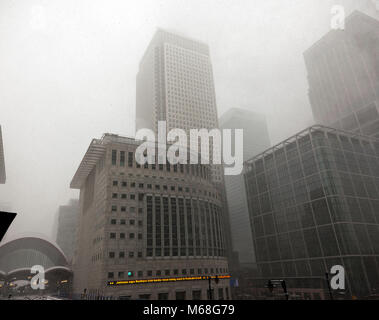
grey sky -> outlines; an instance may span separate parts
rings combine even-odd
[[[219,115],[231,107],[249,108],[267,115],[272,143],[276,142],[313,123],[307,93],[306,73],[302,53],[330,29],[331,6],[338,4],[344,5],[347,13],[357,9],[379,18],[373,0],[233,0],[112,1],[0,0],[0,122],[2,126],[8,184],[0,185],[0,203],[8,202],[19,215],[10,230],[8,236],[26,232],[38,232],[50,236],[54,217],[59,205],[66,204],[70,197],[77,197],[79,192],[69,189],[69,184],[92,138],[99,137],[106,131],[127,135],[134,134],[135,80],[139,62],[156,28],[160,27],[207,42],[210,47],[213,66]]]

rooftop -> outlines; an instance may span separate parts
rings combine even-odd
[[[315,132],[321,132],[319,131],[330,133],[339,134],[353,138],[357,138],[362,139],[368,141],[374,141],[379,143],[379,139],[369,136],[362,135],[357,133],[351,132],[324,126],[322,125],[314,125],[303,130],[281,142],[250,159],[243,164],[250,164],[276,151],[277,150],[281,149],[287,145],[292,143],[298,139],[311,134]]]

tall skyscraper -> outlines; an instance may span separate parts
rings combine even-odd
[[[6,178],[5,165],[4,152],[2,138],[2,134],[1,125],[0,127],[0,184],[4,184],[6,182]]]
[[[69,262],[71,262],[73,257],[76,244],[77,230],[78,225],[79,207],[79,203],[78,199],[71,199],[69,204],[60,206],[57,215],[56,220],[56,242],[65,254]]]
[[[233,250],[238,252],[239,262],[243,265],[252,265],[255,261],[255,256],[246,196],[243,174],[232,176],[225,176],[225,184],[229,209]],[[270,140],[265,117],[262,115],[245,109],[235,108],[231,108],[221,116],[219,121],[221,129],[243,129],[243,156],[244,162],[266,149],[270,147]],[[231,147],[234,151],[234,146]]]
[[[379,136],[379,21],[365,14],[356,11],[346,19],[345,30],[333,30],[328,33],[304,53],[305,62],[308,74],[309,90],[309,98],[316,123],[322,124],[367,135]]]
[[[225,239],[222,223],[222,203],[221,198],[211,179],[211,171],[208,165],[189,165],[151,164],[139,165],[135,160],[135,152],[140,142],[133,139],[105,133],[102,139],[93,139],[71,183],[71,188],[80,189],[80,202],[79,225],[77,247],[73,265],[74,275],[74,293],[79,294],[85,292],[93,296],[100,295],[124,299],[206,299],[209,294],[207,277],[219,276],[220,282],[212,281],[212,299],[230,299]]]
[[[166,120],[168,129],[179,128],[186,130],[193,128],[218,128],[217,111],[211,61],[207,44],[158,29],[150,43],[140,63],[137,76],[136,129],[145,128],[157,129],[156,125],[158,120]]]
[[[157,121],[166,121],[167,131],[176,128],[184,129],[188,134],[190,129],[210,129],[219,128],[213,74],[208,45],[204,43],[162,30],[158,29],[150,43],[140,63],[137,76],[136,97],[136,129],[145,128],[151,129],[156,133],[158,132]],[[224,174],[222,165],[212,165],[212,179],[224,196],[224,223],[229,251],[231,247],[230,230],[230,223],[227,208],[224,180]],[[211,153],[213,145],[211,140]]]
[[[321,298],[326,293],[325,280],[325,273],[330,271],[334,265],[344,266],[346,278],[346,289],[342,292],[333,291],[339,296],[350,300],[354,296],[361,298],[366,298],[377,293],[379,288],[379,140],[372,137],[358,135],[353,133],[320,126],[314,126],[302,131],[258,155],[245,163],[245,177],[250,217],[252,224],[257,263],[262,275],[261,289],[265,294],[269,291],[264,287],[269,279],[284,279],[291,294],[301,294],[303,298]]]

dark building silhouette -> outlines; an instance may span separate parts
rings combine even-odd
[[[316,123],[373,136],[379,137],[379,21],[361,12],[356,11],[346,18],[345,30],[333,30],[329,32],[304,53],[305,62],[308,74],[309,90],[309,98]]]
[[[69,204],[60,206],[58,211],[57,216],[56,242],[63,251],[70,262],[73,257],[76,244],[78,224],[79,208],[79,199],[71,199]]]
[[[237,252],[239,261],[243,265],[247,265],[251,266],[255,261],[255,257],[252,238],[251,229],[249,218],[243,174],[235,175],[225,176],[225,181],[231,226],[232,240],[233,250]],[[244,161],[249,159],[266,149],[270,146],[270,141],[265,116],[245,109],[237,108],[231,108],[221,116],[219,121],[221,129],[243,129],[243,157]],[[233,144],[231,149],[235,150]]]

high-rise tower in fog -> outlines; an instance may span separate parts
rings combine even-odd
[[[254,247],[252,237],[252,229],[249,216],[244,179],[242,173],[238,175],[225,176],[225,184],[227,196],[231,227],[232,241],[233,250],[238,253],[238,259],[242,266],[246,265],[250,265],[255,262],[255,258]],[[221,116],[219,121],[221,129],[243,129],[243,157],[244,161],[249,159],[270,147],[270,140],[267,126],[266,119],[262,114],[239,108],[231,108]]]
[[[166,121],[167,131],[176,128],[184,129],[188,134],[190,129],[210,129],[219,128],[212,66],[210,57],[209,48],[207,44],[159,29],[158,29],[152,39],[140,63],[137,76],[136,95],[136,130],[143,128],[149,128],[158,133],[157,121]],[[224,218],[228,247],[230,249],[230,233],[225,192],[223,168],[221,165],[212,165],[212,180],[218,187],[220,192],[223,196],[225,211]],[[212,149],[210,155],[212,156]]]
[[[332,30],[305,52],[304,56],[308,74],[309,90],[309,97],[316,123],[332,126],[341,129],[349,130],[368,135],[379,137],[379,21],[365,14],[356,11],[346,19],[345,30]]]
[[[157,121],[167,121],[167,130],[178,128],[185,130],[205,128],[209,129],[218,128],[218,120],[212,66],[209,53],[209,48],[207,44],[158,29],[150,43],[140,63],[137,76],[136,97],[136,130],[143,128],[149,128],[157,132]],[[213,180],[217,182],[222,181],[222,170],[213,170]]]

